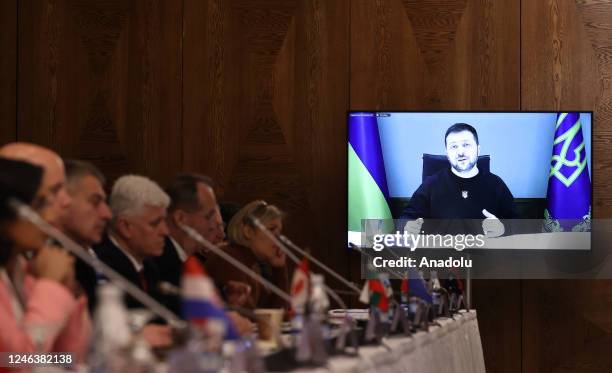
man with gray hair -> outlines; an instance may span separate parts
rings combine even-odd
[[[133,175],[128,175],[118,178],[113,186],[110,197],[109,202],[112,213],[112,218],[109,229],[101,244],[94,247],[96,256],[141,289],[159,301],[164,303],[164,298],[159,289],[159,274],[157,268],[150,258],[162,255],[165,240],[168,230],[165,220],[167,208],[170,202],[168,195],[153,181],[143,176]],[[138,308],[143,306],[137,301],[129,296],[126,301],[128,308]]]
[[[153,181],[143,176],[133,175],[125,175],[116,180],[111,191],[109,202],[112,213],[112,218],[109,230],[99,245],[94,246],[94,251],[98,258],[159,302],[166,304],[166,299],[159,289],[159,271],[151,259],[162,254],[165,237],[169,232],[165,222],[166,210],[170,202],[168,195]],[[166,325],[157,325],[149,324],[142,329],[143,336],[153,347],[166,347],[172,344],[171,329]],[[142,304],[128,295],[126,302],[127,308],[143,308]]]

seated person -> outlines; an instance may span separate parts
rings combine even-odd
[[[222,242],[225,236],[223,229],[223,225],[212,184],[212,180],[202,175],[192,174],[179,174],[165,190],[171,199],[166,220],[169,231],[164,249],[163,255],[155,258],[154,260],[160,270],[162,280],[179,288],[183,267],[183,263],[189,255],[194,255],[204,264],[206,260],[206,248],[191,238],[180,228],[180,224],[191,227],[213,244],[218,244]]]
[[[94,250],[99,259],[104,262],[135,285],[161,303],[165,300],[159,289],[159,271],[152,258],[162,255],[165,239],[168,234],[168,229],[165,221],[166,209],[169,204],[170,200],[166,193],[154,182],[146,177],[134,175],[126,175],[117,179],[113,186],[109,201],[113,217],[110,224],[109,230],[100,244],[94,246]],[[128,296],[126,302],[127,308],[142,308],[143,304]]]
[[[51,150],[35,144],[19,142],[5,144],[0,149],[0,157],[24,161],[43,168],[43,177],[41,183],[41,190],[39,194],[44,197],[45,202],[40,211],[46,221],[59,228],[62,218],[68,213],[67,208],[71,202],[70,198],[66,190],[66,178],[64,164],[60,156]]]
[[[88,162],[75,160],[65,160],[67,184],[67,190],[71,200],[68,212],[62,220],[61,229],[65,234],[87,250],[90,255],[95,256],[92,246],[101,242],[106,227],[112,216],[110,209],[106,201],[106,194],[104,190],[105,179],[101,172],[92,164]],[[96,271],[86,263],[77,258],[75,267],[77,280],[87,294],[90,311],[95,310],[97,297],[96,286],[105,280],[104,276]]]
[[[465,123],[456,123],[447,129],[444,139],[447,156],[449,163],[448,167],[425,179],[412,196],[408,205],[401,214],[400,219],[409,219],[403,230],[412,234],[426,233],[453,234],[467,233],[484,234],[488,237],[497,237],[507,233],[503,223],[498,219],[511,219],[516,218],[513,195],[500,177],[490,172],[478,169],[477,162],[480,151],[478,135],[474,127]]]
[[[283,290],[287,291],[289,287],[285,253],[262,231],[254,226],[249,216],[257,217],[274,235],[281,234],[283,214],[278,208],[263,201],[253,201],[241,209],[230,221],[228,228],[229,245],[224,247],[227,253],[241,262]],[[251,291],[249,295],[243,299],[228,299],[228,303],[249,308],[284,308],[288,307],[287,303],[262,285],[246,274],[241,272],[218,256],[210,256],[206,266],[208,271],[219,287],[223,290],[231,280],[249,284]]]
[[[10,207],[8,201],[12,198],[16,198],[37,210],[45,210],[46,196],[41,195],[43,174],[43,169],[25,162],[0,158],[0,351],[31,352],[41,352],[62,351],[75,353],[77,361],[83,361],[91,335],[91,324],[87,310],[87,300],[85,296],[79,295],[74,276],[74,260],[69,253],[58,248],[45,245],[46,236],[30,223],[18,217]],[[33,253],[33,257],[27,264],[24,255],[26,253]]]
[[[179,174],[165,190],[171,199],[166,220],[169,231],[166,241],[163,254],[154,260],[160,272],[161,280],[179,288],[185,259],[191,255],[195,255],[205,267],[206,257],[206,249],[186,234],[181,228],[181,224],[191,227],[211,243],[216,245],[221,243],[225,236],[221,218],[211,179],[205,176],[196,174]],[[227,315],[235,325],[240,334],[246,334],[252,331],[254,325],[247,319],[242,317],[234,311],[228,311]],[[232,298],[241,297],[249,291],[248,284],[229,282],[227,291]],[[169,296],[169,307],[180,314],[180,298]]]

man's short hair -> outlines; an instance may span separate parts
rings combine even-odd
[[[69,159],[64,159],[65,170],[66,174],[67,183],[70,184],[77,182],[86,176],[92,176],[98,180],[103,187],[107,181],[106,180],[103,174],[95,165],[90,162],[81,160]]]
[[[466,123],[455,123],[447,129],[444,139],[445,143],[445,147],[447,144],[446,140],[448,136],[448,135],[452,133],[456,133],[465,131],[469,131],[474,137],[476,143],[478,146],[479,142],[478,135],[476,129],[472,126]]]
[[[116,180],[112,188],[109,200],[109,204],[114,218],[127,215],[138,214],[142,208],[148,205],[165,208],[167,208],[170,202],[169,196],[160,188],[158,184],[146,177],[138,175],[125,175]]]
[[[168,210],[170,212],[180,209],[190,212],[198,211],[201,208],[197,193],[197,184],[201,183],[209,187],[213,188],[213,183],[212,179],[206,176],[194,173],[183,173],[176,176],[176,177],[166,189],[166,192],[169,196],[171,200]]]

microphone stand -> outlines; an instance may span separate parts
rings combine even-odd
[[[356,285],[327,266],[305,250],[302,249],[291,241],[290,239],[283,235],[279,235],[278,239],[291,248],[299,253],[299,254],[304,256],[317,265],[322,269],[331,275],[344,284],[349,288],[356,294],[360,294],[361,291]]]
[[[262,224],[260,220],[252,216],[251,215],[251,219],[255,226],[259,229],[279,247],[296,265],[299,265],[299,258],[288,249],[286,245],[279,240],[273,233]],[[324,288],[327,293],[339,304],[341,308],[347,309],[346,305],[334,290],[333,290],[324,284]],[[313,257],[310,255],[309,259]]]
[[[192,228],[183,224],[179,224],[179,226],[188,236],[214,253],[255,280],[268,288],[274,293],[284,300],[290,303],[291,299],[290,295],[245,265],[203,237],[196,231]]]
[[[275,235],[257,218],[251,215],[250,218],[254,225],[259,229],[270,239],[297,265],[299,265],[299,260],[297,256],[289,250],[285,244],[285,240],[297,251],[320,266],[328,272],[345,283],[359,294],[361,292],[357,287],[328,267],[324,265],[310,254],[308,254],[303,250],[294,245],[289,239],[283,236],[280,239]],[[352,334],[354,326],[353,320],[350,317],[346,311],[348,309],[346,304],[336,292],[324,283],[323,287],[326,293],[336,301],[341,308],[345,310],[345,322],[342,328],[342,332],[337,341],[336,347],[343,350],[345,343],[346,334]],[[357,344],[355,340],[353,344],[355,349],[357,348]],[[283,242],[280,241],[284,238]]]
[[[156,315],[168,322],[168,324],[177,329],[183,329],[188,325],[176,315],[149,295],[127,280],[120,274],[97,258],[91,255],[83,248],[56,228],[45,221],[34,211],[27,205],[14,198],[9,201],[10,206],[14,209],[19,216],[30,222],[43,232],[54,239],[62,245],[62,247],[105,276],[119,288],[137,300],[144,305]]]

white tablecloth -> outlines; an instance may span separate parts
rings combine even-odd
[[[442,326],[431,325],[429,332],[419,332],[410,337],[391,337],[383,339],[386,346],[366,346],[359,348],[359,357],[332,357],[325,369],[308,370],[304,369],[296,370],[300,372],[377,372],[438,373],[442,372],[473,373],[485,372],[484,360],[477,319],[475,310],[457,315],[452,319],[440,319],[436,321]]]

